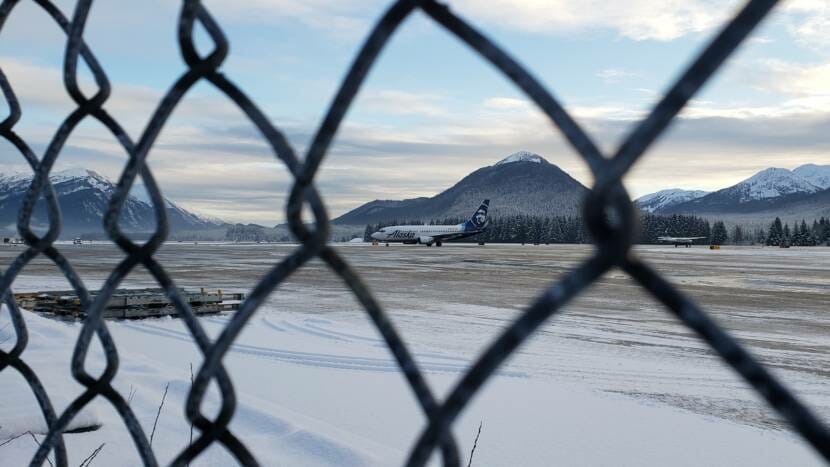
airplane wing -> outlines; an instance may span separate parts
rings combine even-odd
[[[437,240],[445,241],[446,240],[450,240],[467,237],[471,235],[471,233],[457,232],[453,232],[455,233],[439,234],[430,236]]]
[[[482,230],[478,230],[463,232],[454,232],[446,233],[431,235],[432,238],[436,240],[445,241],[459,239],[469,237],[483,232],[485,230],[481,229]]]

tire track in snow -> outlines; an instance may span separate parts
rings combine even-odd
[[[279,323],[282,327],[302,333],[330,340],[341,342],[352,342],[352,341],[339,336],[333,335],[323,330],[319,331],[312,329],[306,328],[292,323],[285,320],[283,320]]]
[[[279,332],[287,332],[287,330],[274,323],[266,316],[262,317],[261,321],[265,326],[275,330]]]
[[[283,320],[277,325],[267,317],[263,317],[263,322],[269,327],[281,332],[288,332],[287,328],[308,334],[353,343],[359,343],[354,341],[360,341],[373,344],[373,347],[385,348],[386,344],[382,339],[327,329],[313,323],[334,324],[330,321],[317,319],[306,319],[303,321],[305,327]],[[436,353],[426,352],[416,352],[415,355],[422,358],[433,358],[443,360],[469,363],[468,359]]]
[[[306,320],[305,326],[311,329],[320,331],[350,339],[357,340],[374,343],[382,343],[382,339],[378,338],[374,338],[365,336],[327,329],[321,327],[315,324],[312,324],[312,320]]]
[[[304,322],[305,327],[283,320],[279,324],[275,324],[266,317],[262,320],[268,320],[266,324],[273,329],[283,332],[289,332],[284,327],[308,334],[328,338],[327,334],[336,339],[342,341],[358,344],[363,342],[354,342],[354,340],[359,340],[367,343],[371,343],[373,347],[386,348],[385,342],[379,338],[372,338],[351,333],[326,329],[310,323],[315,322],[329,324],[333,324],[331,321],[315,319],[305,319]],[[426,352],[415,352],[415,356],[423,358],[433,358],[441,360],[469,363],[469,359],[436,353]]]
[[[318,353],[283,350],[245,344],[235,344],[230,348],[231,352],[245,354],[278,361],[316,367],[383,372],[396,372],[400,371],[395,361],[391,358],[381,358],[335,355],[323,353]],[[192,344],[193,340],[189,333],[146,324],[121,323],[124,328],[160,337],[168,338]],[[420,361],[420,365],[423,370],[436,373],[460,373],[466,369],[467,364],[461,364],[430,361]],[[525,373],[510,371],[501,371],[501,376],[526,377]],[[448,361],[454,357],[437,357]]]

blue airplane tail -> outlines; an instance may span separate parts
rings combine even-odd
[[[470,231],[483,230],[487,226],[488,222],[487,215],[489,207],[489,200],[485,199],[469,220],[464,223],[464,231]]]

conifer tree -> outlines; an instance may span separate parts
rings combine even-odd
[[[721,245],[727,242],[727,231],[725,226],[722,221],[716,221],[712,227],[711,244],[714,245]]]
[[[784,238],[784,232],[780,218],[776,217],[772,224],[770,225],[769,232],[766,242],[767,246],[780,246]]]
[[[744,236],[742,227],[736,224],[733,228],[732,241],[735,244],[739,244],[743,243],[744,239]]]

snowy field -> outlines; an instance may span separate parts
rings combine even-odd
[[[473,462],[475,466],[823,465],[819,458],[703,345],[621,272],[615,270],[544,326],[483,389],[463,413],[454,431],[465,458],[468,454],[480,422],[483,426]],[[425,420],[385,346],[353,297],[323,263],[313,261],[277,290],[246,328],[224,362],[235,384],[238,408],[231,426],[264,466],[380,466],[401,465]],[[543,288],[591,253],[588,246],[448,245],[441,247],[349,245],[337,247],[362,275],[395,322],[435,391],[443,396],[478,352]],[[830,248],[726,247],[720,250],[638,246],[638,252],[703,305],[830,423]],[[198,366],[201,358],[180,319],[165,319],[107,322],[118,346],[121,364],[115,384],[125,397],[133,391],[132,407],[149,435],[166,385],[170,386],[152,444],[161,463],[166,465],[188,442],[190,428],[182,412],[190,381],[190,364]],[[170,243],[156,256],[180,286],[245,291],[273,264],[292,250],[290,245],[246,245]],[[59,411],[82,391],[69,374],[69,361],[80,326],[25,313],[31,336],[24,358],[39,374]],[[101,398],[79,417],[79,424],[102,424],[98,431],[65,435],[71,465],[79,465],[96,447],[105,443],[93,466],[141,465],[130,438],[113,408]],[[45,430],[33,397],[13,369],[0,372],[0,442],[29,430],[40,434]],[[123,254],[108,245],[60,245],[90,287],[96,288]],[[36,260],[15,282],[15,292],[68,288],[68,284],[46,260]],[[0,466],[26,465],[36,446],[28,434],[0,447]],[[192,465],[234,466],[233,458],[217,444]],[[230,316],[218,315],[200,319],[210,335],[216,336]],[[1,312],[0,339],[5,350],[14,344],[6,312]],[[126,281],[129,287],[152,286],[149,276],[139,270]],[[0,265],[5,269],[20,247],[0,247]],[[101,360],[97,346],[88,361]]]

